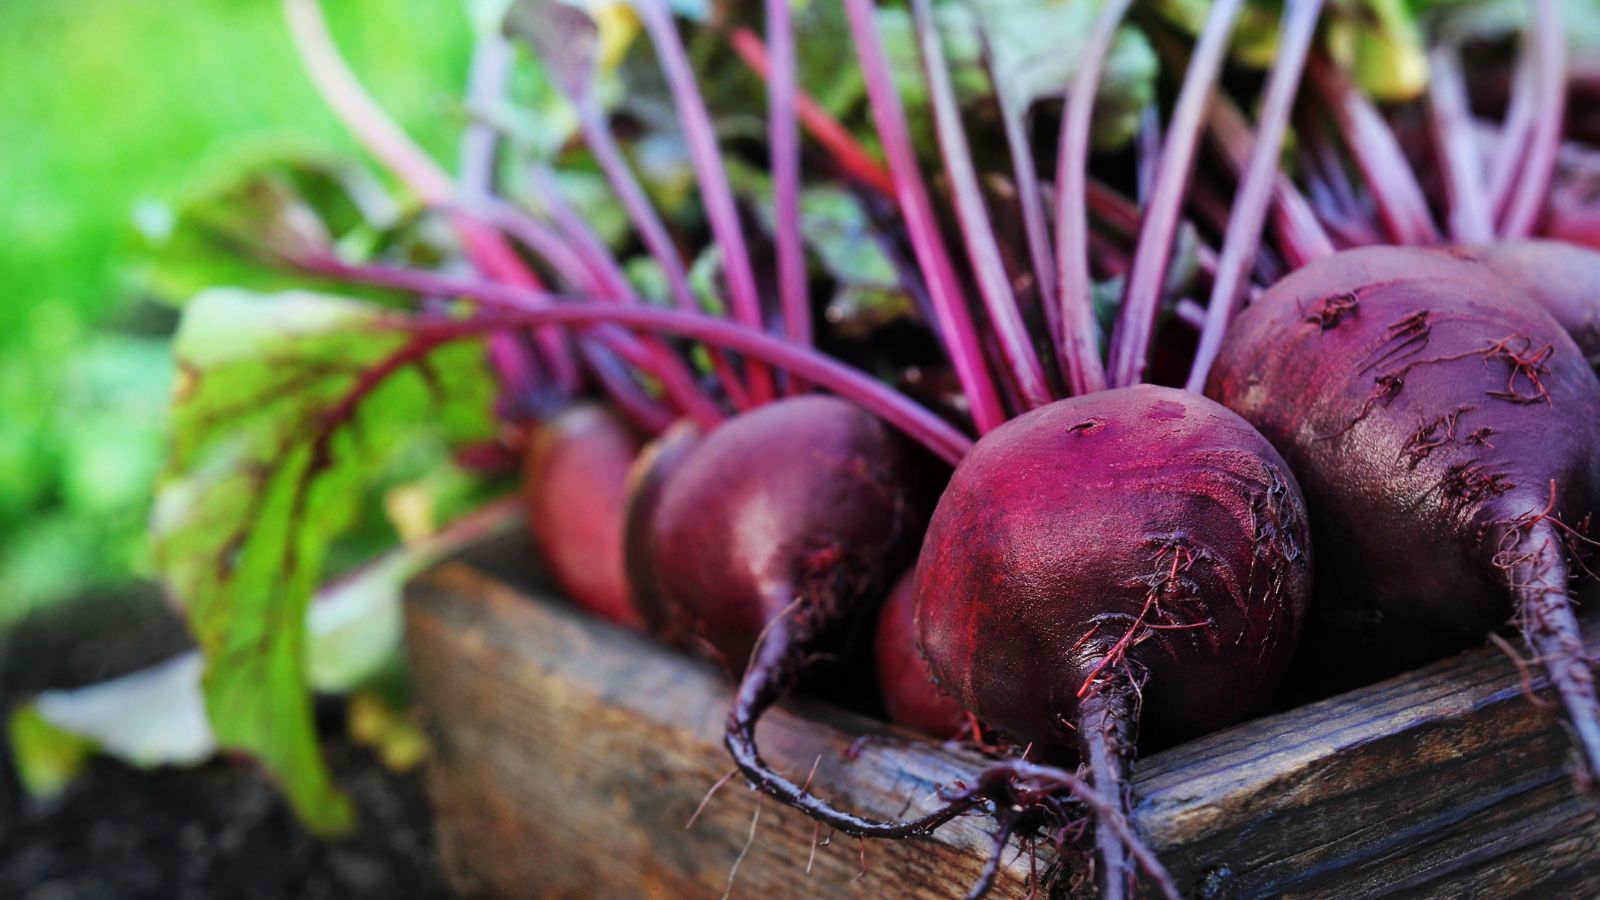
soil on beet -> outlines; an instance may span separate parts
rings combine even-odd
[[[362,818],[359,835],[331,844],[315,840],[299,826],[271,784],[252,767],[220,761],[196,768],[142,772],[108,761],[97,762],[61,796],[47,802],[32,801],[19,790],[8,749],[0,742],[0,897],[33,900],[137,900],[144,898],[428,898],[448,896],[435,863],[431,818],[419,773],[398,775],[383,768],[370,752],[351,744],[342,734],[343,709],[331,704],[319,709],[325,745],[337,780],[352,797]],[[0,714],[40,689],[78,685],[133,670],[166,657],[185,646],[182,628],[153,596],[71,605],[0,637]]]

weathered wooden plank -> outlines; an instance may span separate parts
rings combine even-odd
[[[429,774],[439,811],[440,844],[457,887],[498,896],[719,896],[749,836],[757,801],[736,779],[709,801],[692,831],[683,828],[709,786],[729,770],[719,741],[728,687],[707,668],[564,608],[536,583],[524,543],[497,542],[424,575],[409,591],[408,620],[420,701],[439,749]],[[1390,893],[1435,896],[1573,896],[1600,892],[1600,820],[1595,803],[1573,790],[1568,739],[1553,715],[1528,701],[1514,666],[1499,652],[1486,649],[1323,702],[1254,721],[1149,757],[1136,764],[1137,824],[1186,890],[1204,896],[1345,896]],[[931,841],[868,845],[865,876],[854,841],[819,849],[811,875],[804,874],[814,826],[799,814],[767,802],[736,881],[738,896],[956,896],[975,877],[990,844],[982,818],[953,823]],[[802,778],[816,760],[818,790],[870,815],[898,816],[909,797],[931,805],[934,789],[982,764],[974,755],[909,738],[883,725],[826,707],[797,703],[772,715],[761,734],[772,758]],[[1026,896],[1029,859],[1025,855],[1007,865],[996,896]],[[874,736],[854,762],[844,752],[859,734]]]
[[[429,776],[438,812],[440,846],[451,881],[464,893],[499,896],[720,896],[752,828],[758,799],[735,778],[708,802],[692,829],[684,828],[709,787],[731,770],[720,742],[728,691],[721,678],[707,668],[553,603],[531,602],[525,593],[464,562],[439,567],[412,586],[408,599],[409,642],[421,707],[437,747]],[[990,843],[984,818],[959,821],[940,830],[937,840],[867,844],[863,877],[860,845],[843,839],[818,849],[810,875],[805,870],[815,830],[809,818],[767,801],[736,877],[738,896],[955,896],[976,878]],[[803,779],[815,760],[817,790],[869,815],[898,816],[911,798],[931,807],[937,787],[981,766],[980,757],[914,740],[884,725],[832,709],[802,704],[770,714],[760,732],[769,757]],[[1030,861],[1026,857],[1005,868],[997,896],[1024,896]],[[873,735],[852,761],[845,752],[858,735]]]

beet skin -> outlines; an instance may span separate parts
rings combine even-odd
[[[682,645],[686,642],[688,626],[680,612],[670,607],[661,596],[655,566],[653,518],[664,489],[702,435],[694,423],[685,419],[677,422],[643,447],[627,474],[623,534],[626,577],[634,605],[649,632],[668,645]]]
[[[988,433],[959,465],[931,520],[917,570],[917,632],[937,680],[985,723],[1049,756],[1061,757],[1076,747],[1104,807],[1128,812],[1127,771],[1141,725],[1149,738],[1170,740],[1222,727],[1258,709],[1270,696],[1289,661],[1310,601],[1311,568],[1305,506],[1288,468],[1266,440],[1235,414],[1196,394],[1147,384],[1062,400],[1019,417]],[[1132,874],[1125,848],[1102,815],[1097,826],[1096,882],[1103,897],[1125,897]]]
[[[914,625],[915,598],[913,569],[902,576],[890,593],[881,610],[874,640],[874,652],[880,692],[890,718],[894,722],[939,739],[951,739],[961,732],[967,721],[965,709],[933,681],[928,665],[917,646]]]
[[[726,421],[692,448],[664,484],[649,526],[653,573],[662,604],[687,625],[691,638],[735,672],[744,671],[727,723],[726,744],[738,767],[752,785],[847,834],[901,837],[921,833],[961,811],[944,811],[941,818],[905,823],[876,823],[836,809],[770,768],[760,756],[754,736],[760,715],[809,673],[817,660],[850,648],[869,626],[892,578],[910,564],[943,477],[938,464],[921,449],[861,408],[836,398],[816,395],[780,400]]]
[[[1550,315],[1468,252],[1384,247],[1349,251],[1317,261],[1279,282],[1235,320],[1206,391],[1251,422],[1283,453],[1306,491],[1319,561],[1319,603],[1364,614],[1378,622],[1380,642],[1408,665],[1481,642],[1485,634],[1516,620],[1563,697],[1589,772],[1600,766],[1600,730],[1591,675],[1568,597],[1569,548],[1581,550],[1600,497],[1600,383],[1573,341]]]
[[[613,622],[637,627],[642,622],[630,598],[623,556],[623,516],[628,472],[640,448],[640,438],[611,411],[596,405],[584,404],[567,408],[539,426],[530,442],[523,473],[523,500],[530,529],[555,582],[577,605]]]

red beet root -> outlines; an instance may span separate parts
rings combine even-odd
[[[1126,770],[1138,729],[1168,739],[1215,729],[1249,714],[1266,700],[1287,665],[1308,606],[1311,576],[1304,506],[1289,470],[1270,445],[1242,419],[1203,397],[1169,388],[1137,386],[1060,401],[1009,422],[983,438],[957,469],[933,516],[920,558],[917,580],[917,629],[938,681],[985,722],[1044,753],[1060,755],[1076,747],[1091,771],[1096,792],[1112,806],[1127,807]],[[1103,896],[1123,896],[1130,874],[1121,843],[1101,830],[1096,878]]]
[[[836,812],[766,766],[757,749],[753,733],[759,716],[808,673],[816,654],[850,645],[853,631],[866,627],[891,578],[910,563],[942,477],[930,457],[875,417],[842,400],[822,395],[778,401],[724,423],[692,449],[665,485],[650,523],[652,562],[661,599],[731,670],[746,670],[729,717],[727,743],[738,766],[752,782],[778,798],[854,834],[874,833],[878,824]]]
[[[966,712],[958,702],[934,683],[926,661],[917,646],[914,625],[915,595],[913,569],[902,576],[890,593],[880,613],[874,641],[874,647],[879,686],[885,706],[892,721],[940,739],[954,738],[966,724]]]
[[[639,450],[640,438],[606,408],[586,404],[568,408],[542,424],[532,437],[524,469],[523,494],[529,526],[557,585],[579,606],[613,622],[637,627],[642,622],[631,600],[623,560],[623,514],[627,474]]]
[[[664,488],[702,435],[692,422],[681,420],[647,444],[638,455],[628,473],[623,529],[624,565],[633,604],[649,632],[668,644],[683,644],[686,638],[688,625],[662,598],[655,573],[652,522]]]
[[[1253,423],[1284,454],[1306,490],[1320,562],[1319,602],[1379,613],[1382,637],[1401,661],[1417,662],[1473,644],[1514,618],[1565,704],[1588,773],[1600,768],[1600,711],[1567,591],[1571,551],[1591,545],[1583,535],[1600,499],[1600,382],[1556,320],[1467,254],[1404,248],[1366,248],[1321,259],[1278,283],[1236,320],[1206,391]]]

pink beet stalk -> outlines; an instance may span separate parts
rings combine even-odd
[[[1258,133],[1231,212],[1217,272],[1207,306],[1207,316],[1186,387],[1196,393],[1202,393],[1208,372],[1218,353],[1225,332],[1245,290],[1251,263],[1255,259],[1268,209],[1278,176],[1279,152],[1322,4],[1320,0],[1290,0],[1281,23],[1278,51],[1268,82]]]
[[[517,212],[502,201],[489,200],[477,216],[498,226],[542,258],[573,288],[606,301],[638,306],[640,301],[615,261],[591,233],[584,231],[573,247],[541,223]],[[631,363],[648,353],[651,365],[635,365],[658,375],[664,393],[683,412],[708,429],[723,421],[722,413],[696,384],[693,374],[665,342],[654,338],[643,342],[624,332],[606,335],[607,346]],[[638,398],[628,398],[627,402],[637,410]],[[608,381],[607,387],[616,396],[615,385]],[[596,372],[604,380],[608,374]],[[662,428],[651,428],[652,434]]]
[[[980,30],[985,55],[990,62],[988,72],[999,113],[1012,167],[1012,172],[1040,305],[1047,330],[1052,359],[1061,343],[1061,326],[1057,296],[1058,279],[1052,249],[1052,239],[1043,195],[1027,129],[1027,109],[1020,106],[1014,92],[1000,82],[998,72],[992,67],[993,54],[988,44],[988,31]]]
[[[461,297],[498,312],[460,320],[407,321],[402,327],[442,338],[465,338],[505,329],[557,325],[581,328],[602,325],[676,335],[714,345],[789,371],[860,406],[898,428],[946,462],[957,463],[973,444],[970,439],[928,410],[879,381],[819,353],[765,333],[702,314],[647,307],[596,304],[587,301],[469,277],[447,276],[424,270],[368,265],[354,266],[328,257],[299,261],[305,270],[349,283],[376,286],[419,295]]]
[[[1368,185],[1386,229],[1395,241],[1404,244],[1425,244],[1438,242],[1440,236],[1432,220],[1425,195],[1396,137],[1378,109],[1350,83],[1347,77],[1329,60],[1319,55],[1313,57],[1310,66],[1311,82],[1333,116],[1357,165]]]
[[[609,249],[589,225],[564,198],[553,176],[547,169],[535,166],[530,173],[540,201],[549,215],[583,254],[594,274],[619,297],[633,297],[633,288]],[[663,223],[626,166],[622,164],[619,170],[607,174],[614,192],[632,198],[623,200],[624,206],[649,249],[657,242],[651,253],[666,274],[670,292],[681,309],[690,312],[698,310],[680,261]],[[734,367],[719,350],[709,354],[718,379],[735,410],[746,411],[752,404]],[[601,141],[611,142],[610,132],[601,118]],[[620,164],[620,155],[614,159]]]
[[[1507,110],[1499,139],[1495,147],[1489,178],[1489,202],[1496,217],[1502,215],[1508,206],[1534,122],[1537,73],[1531,53],[1522,52],[1513,73]]]
[[[986,366],[970,314],[964,302],[963,291],[942,238],[936,216],[913,151],[903,110],[876,24],[873,0],[844,0],[879,137],[885,148],[898,202],[920,267],[925,274],[929,295],[949,357],[970,404],[974,421],[981,434],[993,429],[1007,419]]]
[[[805,131],[832,156],[834,164],[850,179],[882,196],[892,198],[896,192],[890,173],[855,139],[846,128],[809,95],[797,91],[796,100],[798,118]],[[748,67],[764,80],[770,78],[768,53],[760,38],[747,28],[739,27],[730,32],[729,43]]]
[[[425,203],[446,204],[455,196],[456,186],[448,174],[410,139],[365,90],[340,54],[331,37],[318,0],[283,0],[283,7],[294,44],[315,87],[350,132]],[[463,245],[474,264],[492,276],[536,288],[540,282],[497,233],[470,219],[459,219],[454,223]],[[575,390],[580,376],[558,334],[541,334],[539,339],[544,358],[563,389]],[[491,343],[490,354],[496,365],[512,384],[523,384],[532,377],[514,342],[505,337]]]
[[[1088,161],[1094,100],[1118,27],[1132,0],[1111,0],[1103,8],[1081,58],[1066,99],[1057,164],[1056,246],[1061,328],[1059,352],[1068,389],[1075,396],[1104,389],[1106,381],[1100,354],[1093,312],[1093,283],[1089,263],[1088,220],[1089,204]]]
[[[1275,172],[1270,204],[1273,230],[1280,250],[1291,267],[1299,267],[1313,260],[1335,252],[1335,247],[1310,203],[1294,184],[1280,172]],[[1209,124],[1213,142],[1230,168],[1242,177],[1255,144],[1255,139],[1243,114],[1228,98],[1220,96],[1213,101]]]
[[[1242,0],[1218,0],[1212,6],[1201,33],[1177,99],[1126,285],[1111,345],[1107,367],[1108,383],[1115,388],[1139,383],[1144,370],[1169,266],[1183,201],[1195,162],[1197,145],[1206,109],[1220,72],[1233,25],[1242,6]]]
[[[1054,399],[1026,330],[982,195],[944,55],[935,26],[930,0],[911,0],[914,22],[934,112],[937,137],[951,184],[969,256],[1002,358],[1013,377],[1023,406],[1029,410],[1047,404]]]
[[[1558,158],[1566,103],[1565,40],[1561,30],[1560,4],[1555,0],[1537,0],[1534,4],[1534,24],[1532,36],[1536,69],[1536,113],[1526,156],[1520,168],[1521,176],[1514,187],[1500,223],[1502,237],[1509,239],[1524,238],[1531,233],[1542,210]]]
[[[1484,178],[1484,171],[1457,48],[1441,45],[1430,52],[1429,115],[1436,157],[1440,161],[1449,211],[1448,224],[1451,238],[1458,242],[1481,244],[1492,240],[1494,229]]]
[[[800,227],[800,151],[796,104],[798,90],[793,25],[789,0],[766,0],[767,30],[771,47],[768,87],[769,140],[771,151],[779,296],[786,336],[799,345],[808,346],[813,342],[805,254]],[[792,394],[803,387],[792,380],[788,386]]]
[[[634,5],[655,47],[678,112],[712,234],[720,250],[733,317],[747,327],[758,330],[764,328],[759,293],[738,212],[707,109],[670,11],[663,0],[638,0]],[[749,369],[749,389],[754,400],[761,403],[776,396],[770,373],[758,364]]]

